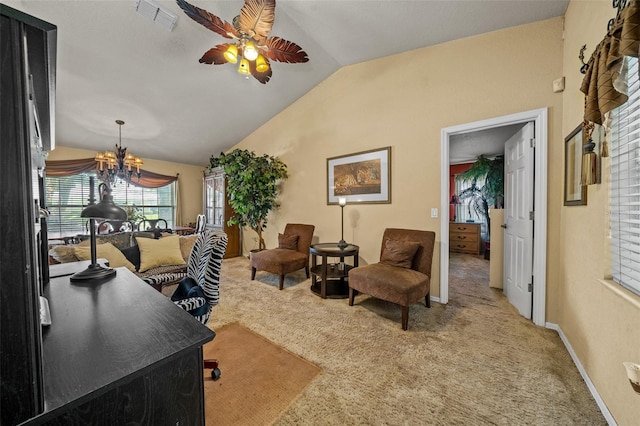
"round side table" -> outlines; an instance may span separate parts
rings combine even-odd
[[[311,291],[324,299],[329,298],[347,298],[349,293],[348,282],[348,271],[358,266],[358,261],[359,247],[353,244],[349,244],[345,247],[341,249],[337,243],[321,243],[311,245],[310,250],[312,261],[312,265],[310,271],[312,280]],[[328,257],[340,258],[339,263],[329,263]],[[353,265],[346,264],[344,260],[349,257],[353,257]],[[321,262],[319,265],[317,257],[321,257]]]

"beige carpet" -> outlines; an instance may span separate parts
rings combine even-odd
[[[450,270],[450,304],[432,303],[431,310],[418,303],[410,308],[409,330],[405,332],[400,329],[400,308],[362,294],[357,297],[355,306],[349,308],[347,300],[323,300],[309,292],[310,283],[302,270],[287,277],[284,291],[277,290],[277,276],[258,271],[256,281],[250,281],[250,265],[246,258],[227,259],[223,265],[220,303],[213,312],[209,325],[216,330],[229,323],[238,322],[276,344],[319,366],[323,370],[276,421],[277,425],[603,425],[605,421],[556,332],[537,326],[519,316],[500,291],[488,287],[488,263],[481,258],[470,256],[452,256],[452,262],[459,265]]]
[[[218,360],[222,374],[218,381],[213,381],[207,369],[205,373],[205,402],[206,424],[210,426],[230,426],[271,424],[321,371],[317,366],[287,351],[237,323],[233,323],[216,330],[217,335],[215,339],[203,347],[204,359],[213,358]]]

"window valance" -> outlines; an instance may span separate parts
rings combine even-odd
[[[640,4],[635,0],[631,0],[627,6],[620,11],[603,40],[599,44],[594,51],[588,62],[588,67],[580,89],[585,95],[585,106],[584,119],[598,124],[604,124],[606,113],[627,102],[626,74],[625,61],[622,60],[624,56],[638,57],[640,45]]]
[[[46,165],[45,172],[47,176],[63,177],[87,172],[95,171],[96,167],[96,162],[94,158],[88,158],[84,159],[51,161],[46,161]],[[174,176],[159,174],[141,169],[141,179],[133,178],[131,184],[139,187],[148,188],[158,188],[174,182],[178,180],[178,175]]]

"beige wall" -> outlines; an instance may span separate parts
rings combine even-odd
[[[561,256],[563,260],[557,294],[560,308],[557,321],[616,421],[621,425],[638,424],[640,416],[640,396],[634,393],[628,383],[622,363],[626,361],[640,362],[640,298],[614,284],[603,279],[609,275],[607,206],[608,202],[608,161],[604,160],[603,184],[588,186],[587,206],[565,207],[561,208]],[[566,79],[563,114],[563,134],[567,134],[581,122],[585,96],[578,90],[584,76],[579,73],[580,62],[577,58],[582,45],[587,44],[587,59],[605,35],[608,19],[616,15],[609,0],[589,1],[574,1],[570,3],[566,15],[563,66]]]
[[[384,205],[349,205],[345,207],[345,239],[360,246],[361,264],[378,261],[382,234],[385,227],[407,227],[434,231],[438,234],[432,274],[432,295],[439,295],[439,236],[440,218],[430,218],[430,208],[440,208],[440,131],[444,127],[541,108],[549,108],[549,134],[550,182],[558,182],[561,176],[562,136],[561,127],[562,95],[552,93],[552,81],[562,75],[562,20],[559,18],[448,43],[343,68],[322,83],[244,140],[237,146],[280,157],[288,165],[290,176],[283,186],[280,209],[272,213],[266,235],[267,248],[277,245],[277,234],[287,222],[315,223],[317,236],[321,242],[340,240],[340,208],[326,204],[326,158],[387,146],[392,146],[392,203]],[[558,247],[560,186],[550,186],[550,247]],[[548,257],[552,263],[559,253],[551,251]],[[549,298],[555,298],[552,281]],[[245,239],[253,234],[245,231]]]
[[[168,175],[175,175],[179,172],[178,186],[179,184],[180,212],[181,216],[178,220],[178,225],[185,225],[196,220],[196,215],[202,212],[203,171],[204,167],[146,159],[143,168],[152,172]],[[56,149],[49,153],[48,160],[64,160],[86,158],[94,156],[96,152],[80,149],[68,148],[61,146],[57,146]]]

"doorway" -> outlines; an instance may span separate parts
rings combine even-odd
[[[533,246],[533,296],[532,319],[536,325],[544,326],[546,321],[546,271],[547,175],[548,111],[544,108],[446,128],[441,130],[441,213],[440,276],[440,303],[448,303],[449,290],[448,286],[449,268],[449,215],[444,213],[449,211],[449,165],[450,161],[449,156],[450,140],[452,136],[533,121],[535,133],[534,176],[534,203],[533,226],[535,238]]]

